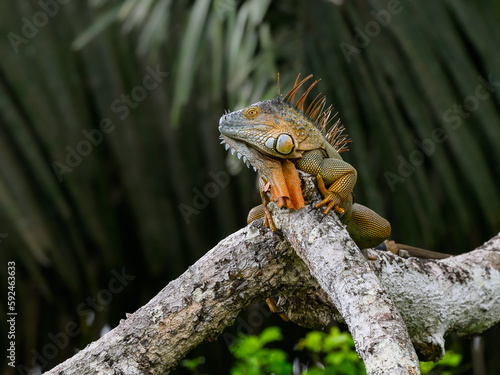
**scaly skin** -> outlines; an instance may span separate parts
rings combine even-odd
[[[325,207],[324,213],[328,214],[332,209],[340,216],[350,235],[358,246],[362,249],[374,247],[382,243],[389,237],[391,230],[389,222],[368,208],[354,202],[353,190],[357,177],[357,172],[351,165],[343,161],[339,153],[346,150],[347,137],[341,134],[343,129],[337,121],[333,127],[333,132],[325,133],[332,107],[325,108],[325,98],[317,96],[305,111],[303,105],[308,93],[318,81],[314,82],[295,104],[294,101],[295,93],[312,75],[299,82],[299,75],[292,90],[283,98],[279,92],[279,82],[277,98],[256,103],[246,108],[223,115],[219,123],[222,142],[246,162],[247,166],[252,165],[260,174],[261,195],[263,204],[253,209],[249,214],[249,222],[261,217],[265,217],[265,225],[276,231],[268,206],[269,198],[266,192],[270,191],[272,201],[276,201],[279,207],[286,207],[297,210],[304,206],[297,169],[317,176],[318,186],[324,198],[315,208]],[[394,245],[386,248],[394,250]]]

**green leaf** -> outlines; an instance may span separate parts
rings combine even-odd
[[[182,48],[179,52],[178,62],[175,77],[175,85],[172,105],[171,120],[174,126],[178,125],[182,114],[181,109],[185,106],[188,101],[192,86],[194,76],[192,73],[195,68],[195,63],[200,50],[199,46],[211,1],[209,0],[197,0],[194,5],[192,10],[189,15],[189,18],[181,44]]]
[[[77,37],[71,44],[71,48],[77,50],[81,49],[84,47],[92,40],[100,34],[117,19],[121,7],[120,5],[116,5],[110,9],[99,16],[94,23]]]
[[[253,335],[251,336],[246,336],[241,338],[236,342],[232,346],[231,350],[233,354],[236,358],[244,358],[249,357],[255,354],[258,350],[262,348],[262,344],[258,337]]]
[[[262,346],[270,342],[277,341],[281,341],[283,338],[280,327],[274,326],[270,327],[268,327],[260,334],[259,339]]]
[[[191,371],[197,369],[201,364],[205,363],[205,358],[201,356],[193,359],[183,359],[180,364],[182,368],[183,367],[184,367]]]
[[[307,349],[317,353],[321,351],[323,347],[323,340],[326,336],[325,333],[317,331],[312,331],[308,333],[307,333],[305,338],[299,341],[297,345],[298,350]]]

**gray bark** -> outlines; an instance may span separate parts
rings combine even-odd
[[[419,374],[419,362],[403,320],[396,307],[370,267],[369,263],[351,239],[343,236],[345,230],[334,218],[325,218],[324,226],[312,225],[309,216],[293,213],[288,215],[274,214],[276,225],[283,230],[284,235],[293,245],[297,253],[307,266],[312,274],[344,319],[356,344],[357,352],[363,360],[368,374]],[[322,214],[315,210],[315,215],[318,221]],[[344,241],[337,241],[342,236]]]
[[[438,360],[444,353],[444,336],[452,331],[464,336],[482,332],[500,320],[500,236],[495,237],[483,246],[469,253],[442,260],[405,259],[386,252],[368,250],[377,260],[369,261],[360,252],[338,220],[331,215],[325,218],[318,211],[306,206],[303,210],[293,212],[272,207],[273,217],[280,230],[274,233],[263,227],[261,222],[255,222],[224,239],[178,278],[170,283],[147,304],[121,322],[116,328],[45,374],[163,374],[173,369],[188,352],[202,342],[213,340],[234,322],[241,310],[253,302],[263,300],[277,290],[286,301],[282,307],[292,322],[308,327],[323,327],[335,320],[345,320],[354,339],[358,353],[365,363],[368,374],[419,374],[416,349],[422,360]]]

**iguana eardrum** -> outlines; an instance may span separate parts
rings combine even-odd
[[[327,134],[326,127],[332,114],[332,106],[326,106],[326,97],[319,94],[304,111],[304,103],[310,91],[320,80],[315,80],[295,103],[294,98],[300,87],[313,76],[308,76],[299,82],[300,73],[291,91],[283,98],[280,93],[278,75],[278,97],[274,99],[258,102],[238,111],[225,113],[218,122],[223,144],[245,162],[260,174],[261,197],[263,204],[251,210],[248,217],[248,222],[264,216],[266,225],[272,230],[277,230],[267,207],[269,202],[268,191],[278,206],[297,210],[304,206],[304,202],[297,170],[316,175],[319,189],[324,199],[314,207],[326,207],[323,214],[328,214],[332,209],[336,212],[352,238],[361,249],[374,247],[381,244],[390,236],[391,228],[389,222],[367,207],[354,202],[353,190],[357,177],[357,171],[340,157],[340,153],[347,150],[346,144],[350,141],[343,132],[344,128],[338,119]],[[411,255],[430,258],[442,258],[449,255],[431,252],[386,241],[381,247],[396,253],[403,248]]]

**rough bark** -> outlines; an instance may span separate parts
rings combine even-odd
[[[233,324],[240,311],[253,302],[261,300],[276,292],[285,297],[283,308],[292,321],[307,327],[322,327],[335,320],[345,320],[353,337],[358,353],[365,363],[368,374],[419,374],[415,347],[423,360],[437,360],[444,354],[444,336],[451,332],[466,335],[482,332],[500,320],[500,235],[473,252],[442,260],[405,259],[385,252],[369,250],[378,259],[370,262],[362,255],[337,219],[329,216],[325,218],[316,210],[306,207],[299,211],[273,209],[273,217],[280,230],[274,234],[256,221],[223,240],[177,279],[171,282],[153,299],[103,337],[46,374],[163,374],[174,368],[188,352],[202,342],[213,340],[228,326]]]
[[[121,373],[129,375],[140,374],[163,374],[174,368],[181,359],[192,349],[202,342],[213,340],[228,326],[232,325],[240,311],[253,302],[265,299],[271,291],[296,289],[297,284],[302,289],[314,289],[318,287],[311,279],[305,266],[296,256],[285,240],[254,222],[223,240],[178,278],[167,285],[156,297],[120,323],[116,328],[63,363],[50,370],[47,374],[110,374]]]
[[[404,322],[396,307],[370,267],[369,263],[351,239],[342,235],[345,229],[335,219],[325,218],[325,225],[312,226],[309,216],[294,213],[284,215],[278,212],[273,215],[277,226],[282,229],[285,236],[293,245],[297,253],[307,266],[311,274],[318,282],[344,319],[356,344],[357,352],[363,360],[368,374],[419,374],[419,363]],[[317,221],[322,214],[316,210]],[[339,237],[343,237],[343,241],[338,241]]]
[[[398,308],[405,322],[413,343],[422,359],[439,360],[444,354],[444,336],[451,332],[464,336],[468,336],[482,332],[500,320],[500,234],[472,252],[437,261],[427,261],[416,258],[402,259],[390,253],[378,254],[378,261],[370,263],[375,274]]]

